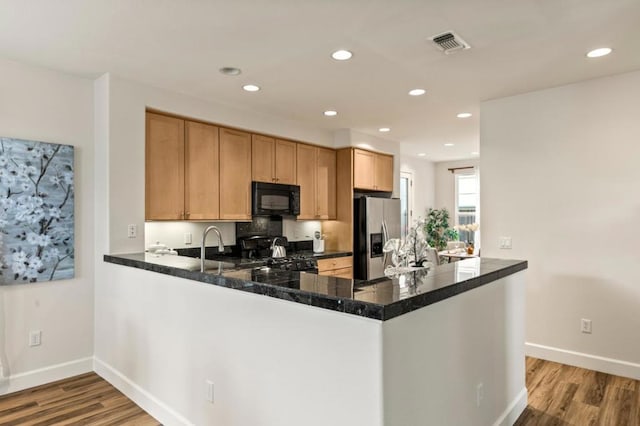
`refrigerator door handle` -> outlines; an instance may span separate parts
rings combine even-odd
[[[388,231],[387,228],[386,223],[383,219],[382,223],[383,239],[383,253],[384,251],[383,260],[383,271],[385,267],[386,269],[387,262],[387,258],[388,254],[384,249],[384,248],[386,244],[389,239]]]

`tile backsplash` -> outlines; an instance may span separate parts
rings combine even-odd
[[[178,248],[199,247],[202,233],[207,226],[211,225],[215,225],[220,229],[225,245],[229,246],[236,244],[236,228],[234,222],[185,222],[181,221],[169,222],[158,222],[145,222],[145,248],[157,242],[167,245],[170,248]],[[283,234],[291,241],[300,241],[313,239],[314,231],[321,231],[321,222],[317,221],[297,221],[289,219],[283,219]],[[215,245],[217,242],[214,235],[210,233],[207,239],[207,245]],[[191,244],[185,243],[185,234],[191,234]]]

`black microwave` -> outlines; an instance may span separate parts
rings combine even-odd
[[[300,187],[297,185],[290,185],[259,182],[252,182],[252,216],[276,215],[285,216],[296,216],[300,214]]]

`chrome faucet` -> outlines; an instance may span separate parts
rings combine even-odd
[[[208,226],[204,231],[202,236],[201,247],[201,254],[200,258],[201,262],[201,272],[204,272],[205,268],[205,254],[206,246],[205,248],[206,238],[208,233],[213,230],[217,234],[218,238],[218,251],[222,253],[224,250],[224,245],[223,241],[222,236],[219,230],[216,226]]]
[[[275,237],[272,241],[271,249],[272,251],[272,258],[282,258],[286,256],[286,250],[284,246],[277,246],[275,242],[279,239],[283,240],[283,238],[281,237]]]

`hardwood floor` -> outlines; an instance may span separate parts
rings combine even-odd
[[[0,397],[0,426],[18,425],[22,426],[77,425],[105,426],[110,425],[135,425],[146,426],[151,425],[158,426],[158,422],[111,385],[95,373],[89,373],[29,389]]]
[[[526,358],[526,383],[528,390],[528,406],[515,424],[517,426],[563,426],[567,425],[586,426],[640,426],[640,381],[629,379],[533,358]]]

